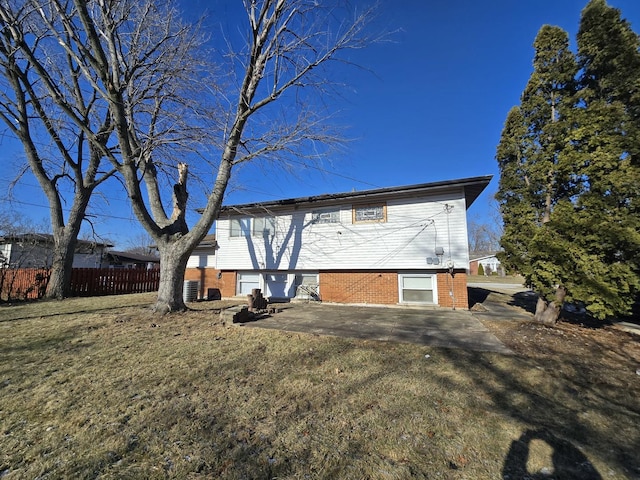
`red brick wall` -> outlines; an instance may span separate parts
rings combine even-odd
[[[469,309],[467,289],[467,276],[466,272],[455,272],[453,277],[448,273],[437,273],[438,291],[438,304],[443,307],[447,307],[451,308],[453,305],[453,299],[450,294],[451,290],[455,299],[455,308],[465,309]]]
[[[233,297],[236,293],[236,272],[230,271],[222,271],[222,278],[218,279],[219,270],[211,268],[187,268],[185,271],[185,280],[195,280],[200,282],[200,290],[197,298],[206,298],[207,294],[209,288],[219,288],[222,297]]]
[[[322,301],[341,303],[394,304],[399,302],[397,272],[321,272],[319,275],[320,293]]]
[[[470,262],[469,267],[469,274],[472,275],[478,275],[478,271],[479,265],[477,260],[475,261]]]
[[[320,272],[319,277],[321,299],[326,302],[343,303],[376,304],[395,304],[399,303],[398,288],[398,276],[396,272]],[[188,268],[185,272],[185,280],[195,280],[200,281],[200,287],[199,298],[206,298],[208,288],[218,288],[221,292],[222,297],[233,297],[236,293],[236,272],[230,271],[222,271],[222,278],[218,279],[219,270],[208,268]],[[455,297],[455,308],[468,309],[467,276],[465,272],[455,272],[453,279],[449,273],[437,273],[438,304],[442,307],[451,308],[453,304],[453,299],[450,295],[451,286]]]

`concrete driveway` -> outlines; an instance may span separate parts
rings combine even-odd
[[[468,311],[462,310],[402,308],[392,307],[364,307],[314,303],[306,304],[286,304],[282,312],[243,325],[249,327],[275,329],[296,332],[385,341],[408,342],[431,346],[513,354]]]

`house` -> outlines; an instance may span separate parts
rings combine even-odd
[[[484,275],[499,274],[504,276],[504,271],[499,260],[498,259],[495,252],[490,253],[480,254],[470,254],[472,257],[469,262],[469,275],[478,275],[480,265],[482,265],[482,271]]]
[[[226,297],[247,295],[259,287],[267,298],[283,300],[306,298],[347,304],[436,305],[445,307],[468,308],[466,281],[469,261],[466,211],[490,182],[491,175],[455,180],[238,205],[223,206],[217,222],[215,244],[203,244],[201,251],[190,258],[185,279],[200,282],[200,293],[215,291]]]
[[[148,269],[159,268],[160,261],[159,257],[131,252],[126,252],[110,250],[104,254],[103,266],[110,268],[141,269]]]
[[[198,282],[197,298],[220,298],[221,294],[219,288],[218,276],[222,274],[216,268],[216,259],[215,254],[218,247],[215,234],[210,234],[205,236],[198,246],[193,251],[188,260],[185,273],[185,281],[190,282]],[[236,293],[230,293],[229,296],[234,296]],[[208,292],[212,289],[211,293]]]
[[[10,235],[0,237],[0,260],[4,266],[12,268],[50,268],[52,263],[54,239],[51,234],[30,233],[26,234]],[[103,259],[105,251],[114,245],[109,244],[83,240],[78,239],[73,260],[73,268],[100,268],[104,266]]]

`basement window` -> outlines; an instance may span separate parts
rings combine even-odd
[[[436,291],[436,280],[435,276],[429,274],[409,273],[398,275],[399,285],[399,298],[401,303],[435,304],[437,296]]]

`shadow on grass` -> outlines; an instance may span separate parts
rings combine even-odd
[[[558,478],[569,480],[602,480],[601,476],[585,455],[569,442],[562,440],[546,430],[526,430],[519,439],[513,442],[507,455],[502,473],[503,479],[511,478],[516,479],[525,478],[535,480]],[[537,472],[529,472],[527,465],[530,453],[531,443],[536,440],[540,440],[549,446],[553,451],[552,456],[553,468],[548,470],[544,468]]]
[[[518,292],[514,294],[510,294],[480,287],[468,287],[469,308],[471,308],[476,304],[482,304],[486,302],[495,303],[500,303],[521,308],[532,314],[534,313],[537,300],[537,296],[534,292],[528,291]]]
[[[529,313],[534,314],[535,312],[538,295],[531,291],[522,291],[512,295],[512,299],[508,304],[514,306],[525,309]]]
[[[478,287],[468,287],[469,308],[471,308],[476,304],[484,304],[485,302],[497,304],[502,304],[520,308],[532,315],[535,314],[538,296],[534,291],[523,291],[512,294]],[[608,320],[599,320],[592,317],[578,304],[565,303],[560,315],[559,321],[568,323],[591,329],[598,329],[612,325],[612,321]]]
[[[470,351],[442,349],[441,353],[469,380],[476,395],[484,394],[490,398],[492,409],[530,427],[514,442],[504,461],[504,478],[518,479],[522,478],[541,479],[561,478],[574,479],[601,479],[587,456],[579,451],[578,447],[599,453],[606,463],[621,469],[633,479],[640,475],[640,460],[636,454],[640,449],[640,438],[635,427],[630,427],[640,413],[637,402],[637,388],[620,388],[615,378],[594,370],[595,360],[587,361],[577,356],[571,357],[550,345],[542,358],[515,357],[512,363],[496,362],[492,356]],[[526,473],[526,463],[531,441],[536,439],[546,443],[554,450],[553,459],[555,472],[532,474]],[[467,383],[443,376],[439,379],[453,392]],[[593,344],[594,356],[607,355],[608,346]],[[551,387],[551,391],[539,387],[540,377]]]
[[[52,352],[63,351],[66,353],[70,353],[78,354],[92,346],[91,342],[74,343],[73,341],[82,337],[87,330],[87,325],[80,325],[67,328],[54,334],[49,333],[45,335],[22,338],[15,338],[10,342],[0,344],[0,357],[5,359],[13,354],[24,354],[27,358],[35,352],[39,354],[51,354]]]

